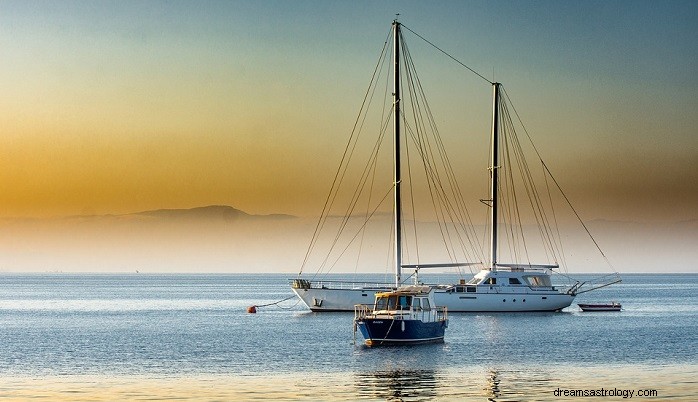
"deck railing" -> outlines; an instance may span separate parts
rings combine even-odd
[[[324,280],[318,281],[314,281],[303,279],[290,279],[292,288],[299,289],[344,289],[348,290],[355,289],[366,289],[368,290],[373,289],[382,290],[394,288],[394,284],[390,283],[372,282],[341,281]]]
[[[390,315],[393,318],[398,320],[403,319],[403,315],[410,315],[417,319],[420,319],[426,322],[447,320],[448,316],[447,307],[438,306],[427,310],[410,310],[412,309],[386,311],[386,315]],[[360,320],[375,314],[376,312],[373,308],[374,305],[358,304],[354,306],[355,320]]]

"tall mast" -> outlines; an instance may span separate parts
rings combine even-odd
[[[401,183],[400,140],[400,69],[399,50],[400,24],[397,19],[393,21],[394,49],[394,89],[393,94],[394,116],[394,211],[395,265],[395,285],[399,288],[401,281],[401,234],[402,230],[401,219],[402,215],[401,208]]]
[[[492,83],[493,87],[493,111],[491,147],[491,160],[492,166],[490,167],[491,183],[491,197],[490,220],[491,227],[490,250],[490,269],[496,272],[497,256],[498,217],[498,180],[499,158],[498,151],[499,143],[499,120],[498,116],[499,96],[499,91],[500,83]]]

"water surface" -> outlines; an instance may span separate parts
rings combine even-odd
[[[624,283],[579,296],[575,302],[622,301],[623,312],[581,313],[575,304],[561,313],[535,313],[451,314],[445,344],[372,349],[362,346],[360,334],[352,333],[352,313],[310,313],[294,300],[260,309],[258,314],[246,314],[246,306],[271,303],[290,296],[286,275],[1,274],[0,283],[0,397],[87,400],[178,398],[209,400],[249,399],[352,400],[427,400],[431,399],[558,400],[552,392],[557,389],[657,389],[659,399],[697,400],[697,362],[698,307],[695,296],[698,286],[698,275],[623,275]]]

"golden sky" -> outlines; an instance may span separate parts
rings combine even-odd
[[[250,1],[189,3],[151,2],[50,2],[4,1],[0,5],[0,217],[34,217],[120,213],[162,208],[183,208],[224,203],[254,214],[281,213],[309,216],[319,213],[378,55],[395,13],[400,12],[402,22],[487,75],[503,82],[549,165],[586,219],[655,220],[698,219],[698,83],[697,6],[692,2],[585,2],[581,3],[401,2]],[[451,127],[484,136],[476,155],[462,154],[472,139],[455,139],[453,151],[464,182],[485,173],[490,88],[474,80],[463,86],[472,90],[468,112],[459,111],[460,96],[443,102],[449,112],[463,115],[468,125],[445,124],[442,135]],[[435,80],[433,91],[446,90],[459,83]]]

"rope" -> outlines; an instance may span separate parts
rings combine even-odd
[[[408,30],[427,43],[442,53],[470,71],[479,77],[491,84],[493,84],[493,82],[489,80],[480,74],[470,67],[466,65],[440,48],[431,42],[412,30],[408,27],[403,24],[401,24],[402,27]]]
[[[274,302],[262,305],[254,305],[255,308],[265,307],[273,305],[277,305],[277,307],[284,309],[289,309],[295,307],[295,305],[288,308],[284,308],[280,306],[278,306],[278,304],[291,299],[295,297],[295,294],[284,299]],[[296,306],[298,303],[297,301]]]
[[[614,269],[610,261],[605,254],[578,213],[550,170],[540,154],[523,122],[510,99],[508,93],[504,89],[504,93],[515,114],[521,125],[545,171],[551,178],[563,197],[586,232],[608,265],[612,269]]]
[[[401,42],[405,65],[405,73],[409,96],[404,101],[412,107],[414,127],[409,124],[405,117],[405,130],[416,146],[417,152],[421,160],[429,192],[443,242],[450,259],[456,261],[456,248],[453,242],[453,236],[457,239],[465,256],[466,260],[482,259],[483,252],[479,247],[479,242],[466,206],[454,172],[431,110],[426,95],[405,40]],[[480,253],[481,257],[471,258],[463,238],[462,233],[476,254]],[[446,181],[442,180],[442,171]],[[452,234],[451,225],[454,229]],[[410,168],[410,178],[412,173]]]
[[[316,225],[312,238],[307,250],[299,271],[299,276],[301,275],[307,263],[311,253],[319,237],[319,234],[323,227],[335,198],[337,194],[337,188],[342,181],[346,172],[345,160],[351,157],[356,145],[355,135],[365,109],[366,103],[373,89],[376,76],[385,54],[387,47],[390,32],[383,45],[379,59],[375,67],[371,80],[367,89],[358,115],[354,123],[354,126],[346,146],[339,166],[337,170],[332,184],[319,219]],[[354,147],[351,146],[353,141]],[[344,171],[341,170],[344,166]]]
[[[384,337],[380,342],[380,346],[381,345],[385,342],[387,338],[390,333],[390,331],[396,320],[394,316],[393,315],[392,321]]]

